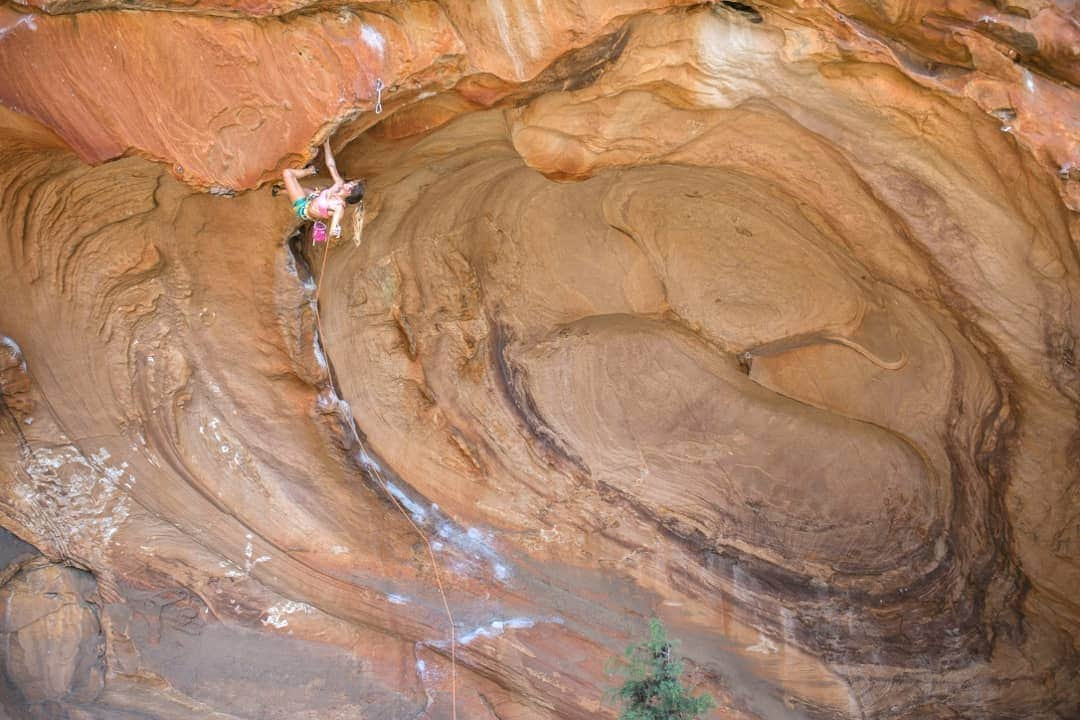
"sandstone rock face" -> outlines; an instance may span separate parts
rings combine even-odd
[[[716,718],[1068,718],[1080,715],[1080,421],[1077,140],[1075,3],[822,2],[722,3],[518,1],[377,3],[271,2],[88,2],[11,2],[0,9],[0,289],[0,528],[0,701],[0,716],[43,718],[464,718],[533,720],[615,717],[605,666],[658,615],[681,642],[690,684],[717,699]],[[365,225],[359,240],[315,249],[265,182],[331,136],[346,175],[368,179]]]
[[[93,579],[86,573],[57,565],[26,571],[7,582],[0,595],[0,603],[5,609],[0,635],[4,650],[4,672],[7,681],[17,689],[23,701],[31,710],[46,713],[53,708],[95,697],[100,690],[103,670],[100,626],[89,598],[94,589]]]

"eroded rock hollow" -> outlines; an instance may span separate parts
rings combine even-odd
[[[1080,715],[1080,374],[1077,369],[1080,178],[1077,5],[1069,0],[1003,3],[830,0],[718,3],[505,0],[382,2],[6,2],[0,19],[0,718],[448,719],[541,720],[616,717],[606,666],[658,616],[680,642],[690,686],[714,696],[717,718],[1072,718]],[[270,185],[284,167],[301,165],[329,138],[345,175],[368,180],[360,238],[315,247]]]

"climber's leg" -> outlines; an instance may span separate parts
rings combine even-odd
[[[314,167],[309,166],[299,170],[288,168],[284,169],[282,174],[286,189],[289,195],[291,201],[295,202],[308,194],[298,180],[316,173]]]

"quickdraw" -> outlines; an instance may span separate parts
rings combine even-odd
[[[376,114],[381,114],[383,110],[382,99],[382,92],[385,86],[380,78],[376,80],[375,89],[377,93],[377,98],[374,110]]]

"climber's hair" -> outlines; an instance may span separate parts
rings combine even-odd
[[[362,180],[357,180],[352,190],[346,198],[346,202],[349,204],[355,204],[359,203],[363,200],[365,192],[365,186]]]
[[[351,212],[352,216],[352,238],[355,246],[359,247],[361,243],[364,219],[364,205],[362,201],[353,207]]]

